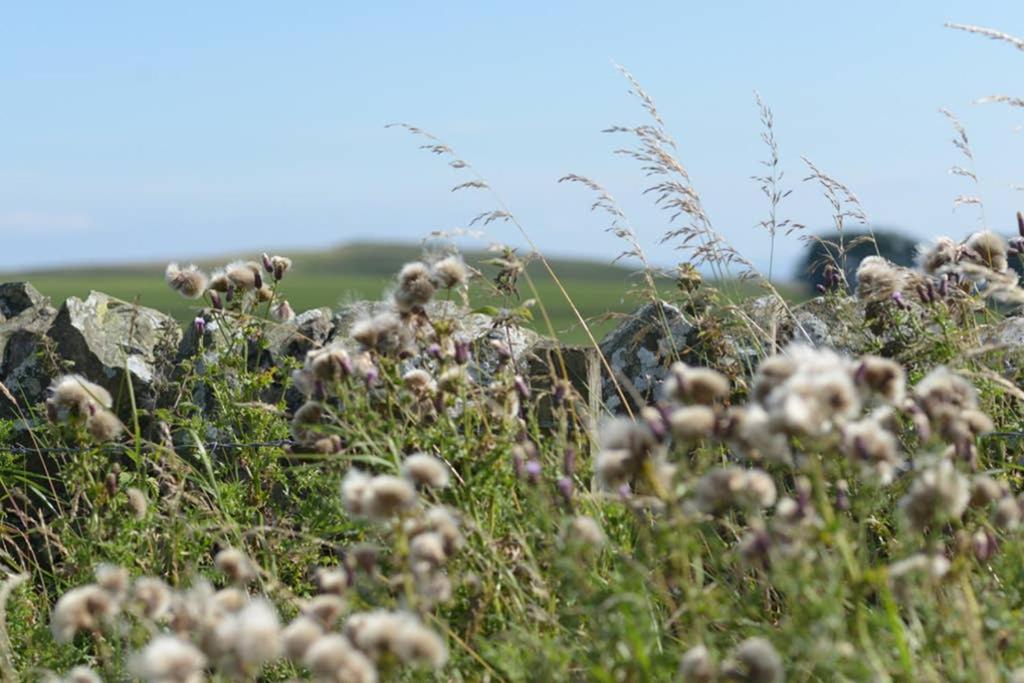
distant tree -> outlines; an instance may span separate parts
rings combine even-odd
[[[875,229],[873,242],[869,239],[871,234],[861,231],[846,231],[843,236],[844,244],[855,245],[846,249],[845,267],[847,281],[852,289],[856,287],[856,271],[859,264],[865,257],[878,254],[899,265],[906,266],[914,266],[919,241],[900,232],[889,229]],[[824,284],[824,272],[826,264],[834,262],[842,265],[842,259],[836,248],[827,243],[839,243],[839,235],[833,232],[820,234],[818,239],[809,241],[804,257],[799,264],[796,276],[799,281],[806,282],[812,291],[816,290],[817,284]]]

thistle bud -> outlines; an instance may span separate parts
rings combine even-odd
[[[196,333],[200,335],[205,334],[207,326],[206,320],[200,316],[194,319],[193,323],[193,327]]]
[[[531,459],[525,463],[525,472],[532,483],[536,484],[539,480],[542,471],[542,467],[539,461],[534,459]]]
[[[223,310],[223,303],[220,295],[217,291],[211,290],[209,292],[212,305],[215,310]]]
[[[557,487],[561,495],[566,503],[571,503],[573,494],[573,483],[571,477],[564,476],[557,480]]]
[[[262,255],[262,263],[264,268],[267,273],[274,273],[274,267],[270,257],[265,251]]]
[[[514,385],[518,395],[519,395],[520,399],[524,401],[529,399],[531,394],[531,390],[529,385],[525,379],[520,375],[516,375],[514,379]]]
[[[576,461],[576,450],[572,445],[568,445],[565,450],[563,458],[563,472],[567,477],[571,477],[575,471]]]
[[[848,483],[844,480],[840,480],[836,483],[835,504],[836,509],[840,511],[847,511],[850,509],[849,488]]]
[[[457,338],[454,343],[455,351],[455,362],[461,365],[468,363],[470,356],[470,343],[468,339],[462,338]]]

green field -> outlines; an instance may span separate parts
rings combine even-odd
[[[421,255],[420,247],[412,245],[380,244],[353,244],[317,252],[293,253],[294,267],[279,287],[297,312],[324,305],[331,307],[360,299],[378,299],[385,294],[402,264]],[[164,263],[71,268],[0,275],[0,280],[27,280],[58,304],[69,296],[85,297],[91,289],[167,312],[184,321],[190,318],[198,304],[178,296],[165,285],[163,278]],[[629,294],[630,289],[639,284],[639,278],[628,268],[596,262],[555,259],[551,265],[598,339],[616,324],[609,314],[629,312],[638,305],[637,297]],[[587,338],[567,302],[540,263],[535,262],[527,269],[559,337],[566,342],[584,343]],[[473,286],[471,301],[474,306],[489,304],[499,306],[507,304],[492,295],[484,283],[480,282]],[[494,255],[481,252],[465,253],[466,261],[475,267]],[[539,308],[535,308],[535,328],[547,332]],[[520,279],[520,293],[524,300],[532,297],[525,279]],[[205,268],[214,269],[227,259],[200,263]],[[671,282],[664,280],[659,283],[666,292],[671,291]]]

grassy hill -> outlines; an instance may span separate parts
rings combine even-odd
[[[421,257],[423,251],[418,245],[357,243],[315,252],[290,253],[295,267],[281,284],[281,289],[297,312],[320,306],[334,306],[358,299],[377,299],[384,295],[402,264]],[[0,280],[26,279],[57,303],[70,296],[85,297],[90,290],[99,290],[120,298],[165,311],[184,321],[191,317],[197,303],[179,297],[166,286],[163,279],[164,263],[151,263],[40,270],[18,273],[0,274]],[[606,314],[632,310],[636,304],[626,293],[639,279],[626,267],[581,260],[554,259],[552,266],[583,315],[594,321],[594,333],[599,337],[615,324],[600,318]],[[532,263],[529,270],[559,336],[566,341],[581,342],[587,338],[558,289],[539,263]],[[468,263],[488,273],[490,269],[481,266],[481,262],[495,255],[483,252],[468,252],[464,254]],[[489,299],[483,282],[474,286],[472,304],[501,303]],[[202,267],[213,270],[231,258],[200,261]],[[524,300],[532,296],[524,280],[519,289]],[[538,330],[542,328],[539,312],[535,310]],[[251,259],[259,254],[247,254]]]
[[[294,269],[282,282],[281,289],[297,312],[320,306],[334,307],[350,301],[381,298],[392,284],[397,272],[404,263],[423,257],[420,245],[387,243],[355,243],[319,251],[288,253],[294,262]],[[197,303],[181,298],[167,287],[163,280],[164,262],[104,266],[89,266],[0,274],[0,281],[27,280],[57,303],[70,296],[85,297],[91,289],[170,313],[183,321],[191,319]],[[629,291],[641,282],[634,270],[620,265],[573,259],[551,259],[551,265],[598,339],[615,325],[613,315],[634,310],[639,302]],[[528,269],[559,337],[566,342],[581,343],[586,341],[586,335],[556,285],[539,262],[532,262]],[[481,263],[496,255],[479,251],[463,253],[466,261],[490,278],[495,270]],[[473,305],[505,303],[493,298],[484,282],[476,282],[470,296]],[[201,267],[212,270],[233,259],[200,260]],[[730,289],[739,289],[739,295],[756,293],[753,285],[734,285]],[[532,298],[525,280],[520,280],[520,292],[523,299]],[[674,285],[667,279],[659,281],[659,288],[669,294]],[[534,326],[540,331],[547,332],[537,309]],[[239,255],[247,259],[258,258],[258,253]]]

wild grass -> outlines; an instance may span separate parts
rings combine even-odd
[[[405,253],[385,287],[362,253],[345,274],[355,298],[389,292],[388,301],[330,343],[274,365],[260,362],[287,298],[298,311],[339,295],[339,278],[326,260],[239,261],[207,278],[172,269],[169,285],[186,295],[198,281],[209,287],[180,306],[200,345],[166,377],[157,406],[138,406],[128,385],[108,393],[40,349],[56,380],[45,401],[0,424],[0,494],[4,513],[0,559],[9,575],[0,588],[0,675],[6,680],[226,680],[749,681],[1024,681],[1024,640],[1020,628],[1024,467],[1018,462],[1024,401],[1020,321],[991,299],[1020,303],[1024,295],[1007,265],[1021,250],[989,231],[937,243],[914,270],[872,256],[861,264],[856,290],[838,280],[806,308],[795,307],[715,231],[652,98],[627,74],[650,123],[613,128],[631,139],[623,153],[653,175],[650,193],[673,214],[664,237],[687,257],[670,279],[651,266],[638,235],[607,189],[584,174],[564,178],[589,188],[630,257],[643,264],[636,303],[662,300],[658,349],[625,347],[623,353],[654,356],[659,373],[649,402],[629,416],[595,412],[592,392],[558,362],[531,370],[513,342],[533,307],[548,334],[576,325],[591,347],[599,335],[586,313],[629,288],[622,269],[589,279],[550,258],[531,271],[526,256],[507,249],[467,261],[490,272],[475,285],[464,283],[462,263]],[[761,184],[770,208],[762,227],[772,240],[792,225],[780,213],[783,174],[769,109],[759,105],[770,157]],[[831,253],[845,259],[844,222],[868,222],[852,189],[806,162],[832,209],[840,239]],[[153,306],[167,287],[158,270],[88,277],[89,288],[133,291]],[[722,293],[696,270],[699,263],[725,278],[735,266],[768,295],[753,301]],[[483,339],[470,339],[466,311],[437,301],[500,313]],[[510,221],[529,242],[528,230],[497,196],[477,222]],[[84,286],[83,276],[34,280],[53,296]],[[811,312],[843,348],[813,347]],[[469,164],[433,137],[427,147],[462,172]],[[697,330],[684,340],[671,338],[671,310]],[[474,175],[461,190],[490,190]]]

